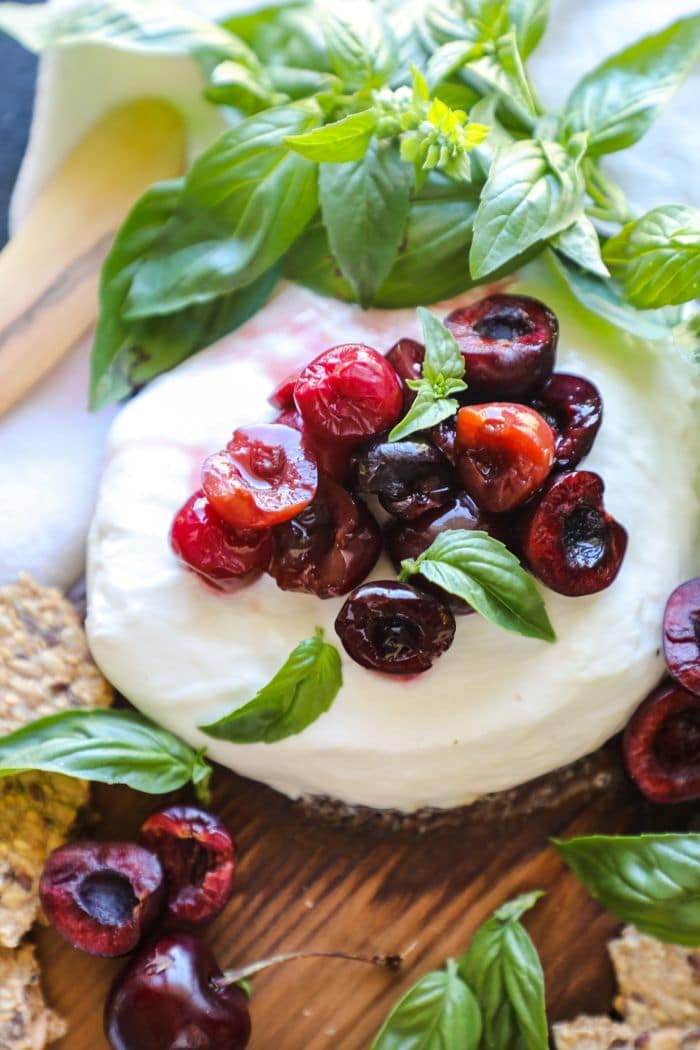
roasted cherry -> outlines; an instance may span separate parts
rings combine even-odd
[[[464,488],[484,510],[497,513],[509,511],[525,502],[545,481],[551,470],[554,459],[554,435],[551,427],[537,412],[525,406],[506,403],[492,403],[461,408],[457,417],[456,449],[457,453],[457,473]]]
[[[236,529],[226,523],[217,513],[200,490],[190,497],[174,518],[170,535],[171,545],[175,553],[188,567],[220,589],[233,590],[258,575],[268,567],[272,551],[272,534],[270,529],[242,530]]]
[[[395,581],[377,581],[359,586],[347,599],[335,622],[335,628],[345,649],[355,662],[366,668],[389,674],[415,674],[428,670],[436,659],[451,646],[455,632],[455,621],[452,613],[447,606],[405,584]]]
[[[301,434],[293,428],[276,424],[261,424],[237,429],[227,447],[206,460],[202,470],[202,486],[207,498],[221,518],[238,529],[264,528],[292,518],[311,502],[315,495],[318,482],[318,472],[315,458],[303,443]]]
[[[619,572],[627,546],[627,531],[605,511],[603,503],[604,483],[597,474],[585,471],[564,473],[556,477],[530,511],[523,525],[522,548],[525,559],[532,571],[551,589],[568,596],[580,596],[596,593],[610,586]]]
[[[561,373],[557,373],[551,376],[531,405],[552,425],[556,435],[555,456],[556,469],[571,470],[590,452],[602,421],[602,400],[598,389],[590,382],[582,377]]]
[[[361,495],[376,495],[383,508],[391,514],[408,518],[415,517],[426,511],[440,506],[449,500],[453,492],[452,471],[448,462],[433,444],[417,438],[394,442],[379,439],[355,454],[351,466],[352,487]]]
[[[45,913],[50,923],[75,947],[90,954],[111,957],[123,955],[133,950],[161,912],[165,890],[163,872],[157,857],[145,848],[129,843],[104,844],[93,842],[79,842],[63,846],[51,853],[45,865],[40,882],[40,898]]]
[[[347,472],[352,452],[352,446],[338,442],[332,442],[321,438],[305,429],[303,419],[295,407],[281,413],[275,422],[295,429],[302,433],[304,444],[311,452],[315,458],[317,463],[319,474],[327,476],[338,482],[342,482]]]
[[[236,859],[235,844],[229,831],[217,817],[193,806],[172,806],[152,815],[143,825],[140,832],[140,842],[158,857],[166,877],[167,894],[166,905],[168,916],[177,922],[190,925],[208,922],[221,912],[231,898]]]
[[[252,1032],[247,997],[237,985],[225,983],[222,973],[210,949],[202,940],[188,933],[171,933],[157,939],[140,951],[115,979],[105,1009],[105,1032],[113,1050],[245,1050]]]
[[[294,391],[301,369],[297,369],[296,371],[285,378],[275,389],[268,399],[269,403],[274,407],[283,412],[294,409]]]
[[[396,373],[386,358],[370,347],[359,344],[349,344],[336,347],[323,353],[301,371],[295,387],[295,402],[307,428],[322,438],[353,443],[359,443],[390,429],[397,421],[403,410],[403,397],[401,384]]]
[[[365,578],[375,565],[381,552],[381,534],[377,523],[364,505],[341,487],[327,478],[321,478],[316,499],[295,518],[274,530],[274,551],[269,571],[282,589],[310,593],[323,599],[345,594]]]
[[[666,681],[647,698],[634,714],[626,729],[624,740],[625,761],[629,773],[643,794],[653,802],[664,803],[688,801],[700,798],[700,700],[675,682]]]
[[[455,309],[444,323],[452,331],[466,360],[466,374],[470,397],[483,400],[523,400],[533,395],[551,375],[554,366],[558,336],[558,323],[554,314],[539,300],[526,296],[494,294],[471,305]]]
[[[670,674],[686,689],[700,697],[700,577],[681,584],[672,594],[666,605],[663,628],[665,656]]]
[[[442,507],[425,513],[416,519],[392,523],[385,531],[385,547],[397,571],[401,569],[401,562],[406,559],[417,559],[432,543],[440,533],[450,529],[460,529],[469,530],[486,529],[485,519],[470,496],[460,492]],[[413,585],[440,598],[457,614],[473,613],[472,607],[462,600],[445,592],[419,575],[413,576]]]
[[[457,459],[456,441],[457,423],[456,415],[452,415],[435,426],[429,431],[428,435],[433,444],[440,450],[453,467],[456,463]]]
[[[400,379],[403,391],[404,405],[404,412],[408,409],[416,397],[416,393],[407,386],[407,380],[422,380],[423,364],[425,353],[425,346],[418,341],[408,338],[401,338],[386,354],[387,359]]]

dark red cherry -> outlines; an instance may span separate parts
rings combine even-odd
[[[143,948],[126,966],[114,981],[105,1009],[105,1032],[112,1050],[245,1050],[250,1039],[251,1023],[246,995],[234,984],[225,984],[221,971],[211,951],[203,941],[190,933],[167,933]]]
[[[700,799],[700,700],[675,682],[667,680],[646,699],[634,714],[627,727],[624,738],[625,762],[630,775],[644,795],[653,802],[670,803]]]
[[[396,373],[386,358],[370,347],[359,344],[349,344],[336,347],[322,354],[302,370],[295,387],[295,402],[307,428],[323,439],[357,444],[390,429],[398,421],[403,409],[403,397],[401,384]]]
[[[456,439],[457,425],[457,416],[453,415],[439,423],[428,432],[428,436],[433,444],[439,449],[452,466],[455,466],[457,461]]]
[[[522,550],[529,568],[551,589],[568,596],[580,596],[596,593],[610,586],[620,570],[627,545],[627,532],[605,509],[603,502],[604,484],[599,475],[586,471],[574,471],[557,476],[536,501],[523,524],[522,537]]]
[[[220,913],[231,898],[236,860],[235,844],[230,833],[220,819],[194,806],[172,806],[155,813],[145,821],[140,830],[140,842],[159,858],[166,877],[167,892],[166,909],[171,919],[189,926],[210,921]]]
[[[400,521],[389,524],[384,535],[385,547],[398,574],[401,568],[401,562],[406,559],[417,559],[432,543],[440,533],[449,529],[486,530],[487,522],[470,496],[465,493],[458,493],[445,505],[409,521]],[[411,580],[415,586],[439,598],[451,607],[455,614],[467,614],[473,612],[472,607],[462,600],[445,592],[418,574]]]
[[[147,931],[152,927],[162,908],[165,891],[163,872],[157,857],[148,850],[131,843],[106,844],[93,842],[78,842],[65,845],[52,852],[46,862],[40,881],[40,896],[43,909],[49,921],[71,945],[90,954],[108,957],[121,956],[133,950]]]
[[[602,400],[598,389],[588,380],[578,376],[561,373],[557,373],[551,376],[532,403],[532,407],[538,411],[554,429],[556,437],[555,454],[555,467],[560,470],[572,470],[590,452],[602,421]]]
[[[316,499],[295,518],[274,530],[274,551],[269,571],[283,590],[302,591],[323,598],[335,597],[346,593],[363,581],[375,565],[381,552],[382,541],[378,525],[364,504],[328,478],[321,478]]]
[[[686,689],[700,697],[700,579],[696,578],[680,585],[669,598],[665,610],[663,627],[665,656],[670,674]]]
[[[558,337],[558,323],[556,317],[543,303],[531,297],[495,293],[473,304],[458,308],[449,315],[445,323],[455,337],[466,360],[466,375],[470,399],[479,400],[521,401],[528,398],[541,388],[553,371]]]
[[[445,605],[405,584],[395,581],[377,581],[359,586],[347,599],[336,620],[335,627],[343,646],[354,661],[369,669],[390,674],[415,674],[428,670],[436,659],[451,646],[455,632],[455,622],[452,613]]]
[[[208,501],[203,491],[199,489],[182,507],[173,521],[170,537],[172,548],[177,556],[192,570],[221,590],[235,590],[242,584],[256,577],[268,567],[272,551],[272,534],[270,529],[242,530],[236,529],[224,522]]]
[[[536,411],[523,405],[504,403],[490,403],[462,408],[458,413],[456,438],[457,474],[464,488],[483,510],[495,513],[510,511],[524,503],[544,482],[551,471],[554,460],[554,435],[550,426]]]
[[[389,350],[386,356],[400,380],[402,386],[404,402],[404,413],[408,409],[415,399],[416,393],[407,386],[407,380],[422,380],[422,372],[425,353],[425,346],[418,341],[408,338],[402,338]]]
[[[315,495],[318,482],[318,471],[315,459],[303,442],[301,434],[293,428],[276,424],[260,424],[237,429],[227,447],[206,460],[202,469],[202,487],[207,498],[221,518],[237,529],[265,528],[292,518],[311,502]]]
[[[363,495],[375,495],[384,509],[393,515],[412,518],[446,503],[453,494],[452,471],[448,462],[435,446],[427,441],[416,438],[394,442],[379,438],[354,455],[351,465],[351,488]]]
[[[275,422],[295,429],[302,433],[304,445],[308,448],[316,460],[319,474],[327,476],[338,482],[342,482],[347,472],[352,452],[352,445],[337,442],[333,442],[321,438],[305,429],[303,420],[299,412],[294,408],[287,411],[282,412]]]

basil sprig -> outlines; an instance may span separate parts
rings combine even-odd
[[[418,312],[422,326],[425,351],[421,380],[408,380],[407,384],[417,395],[407,413],[390,432],[389,439],[395,442],[416,432],[436,425],[457,412],[460,403],[451,395],[467,390],[467,385],[463,378],[465,373],[465,360],[453,335],[436,316],[420,306]]]
[[[210,737],[240,743],[264,742],[269,744],[299,733],[329,709],[342,684],[341,660],[337,648],[323,640],[323,632],[319,628],[312,637],[299,643],[279,670],[251,701],[215,722],[198,727]]]
[[[427,973],[396,1004],[372,1043],[371,1050],[548,1050],[548,1032],[545,1008],[543,972],[536,949],[519,920],[543,894],[536,891],[521,896],[503,905],[477,931],[469,947],[459,960],[448,959],[445,969]]]
[[[459,974],[474,992],[481,1009],[483,1028],[480,1050],[506,1050],[547,1050],[549,1045],[544,990],[544,977],[538,953],[527,932],[519,921],[524,912],[532,908],[543,893],[537,891],[522,895],[500,907],[476,933],[469,948],[459,961]]]
[[[517,558],[499,541],[485,532],[455,529],[442,532],[417,559],[405,559],[401,565],[400,579],[404,581],[417,574],[451,594],[464,600],[489,621],[507,630],[532,638],[554,642],[556,637],[542,598],[531,575],[523,569]]]
[[[635,925],[640,931],[665,942],[692,947],[700,946],[700,833],[669,833],[632,836],[593,836],[576,838],[565,842],[554,839],[553,845],[562,858],[594,897],[621,920]]]
[[[117,710],[96,709],[85,711],[66,711],[34,721],[0,738],[0,777],[35,770],[109,784],[123,784],[147,794],[165,794],[192,782],[201,801],[207,802],[211,766],[205,761],[201,752],[196,752],[172,734],[133,712]]]

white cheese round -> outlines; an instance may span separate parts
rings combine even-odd
[[[337,641],[332,624],[343,602],[281,591],[267,575],[232,597],[215,593],[182,567],[171,551],[167,537],[173,515],[198,484],[200,461],[227,441],[235,426],[274,417],[266,399],[276,381],[329,346],[359,340],[385,351],[400,335],[419,335],[415,311],[366,312],[290,285],[234,335],[156,382],[124,409],[113,427],[99,503],[89,546],[89,637],[94,656],[106,675],[140,710],[225,765],[291,795],[327,795],[355,804],[411,810],[422,806],[451,807],[521,783],[591,752],[618,730],[663,673],[660,639],[664,603],[674,586],[697,572],[698,501],[696,489],[698,442],[691,368],[672,350],[654,349],[597,321],[538,277],[539,283],[519,286],[545,300],[560,315],[561,333],[557,370],[583,373],[601,388],[605,421],[586,466],[605,478],[607,507],[628,529],[631,542],[615,584],[600,595],[574,599],[544,592],[559,641],[552,645],[504,632],[476,615],[459,618],[455,643],[430,671],[407,682],[367,671],[342,653],[344,684],[331,709],[300,734],[274,744],[236,745],[210,739],[196,729],[245,703],[270,679],[296,644],[322,626],[329,641]],[[394,576],[388,561],[382,559],[374,578]]]

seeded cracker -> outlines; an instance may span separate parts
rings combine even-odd
[[[572,1022],[553,1025],[556,1050],[700,1050],[700,1030],[693,1031],[675,1026],[671,1026],[642,1032],[622,1022],[615,1022],[605,1017],[581,1017]]]
[[[619,994],[615,1002],[615,1008],[631,1026],[638,1030],[668,1025],[681,1025],[700,1029],[700,952],[685,948],[663,944],[641,934],[631,927],[627,927],[620,938],[610,943],[609,950],[617,975]]]
[[[0,949],[0,1050],[43,1050],[46,1044],[60,1038],[67,1031],[64,1022],[52,1011],[46,1009],[40,987],[40,976],[33,949],[29,944],[17,950]]]

